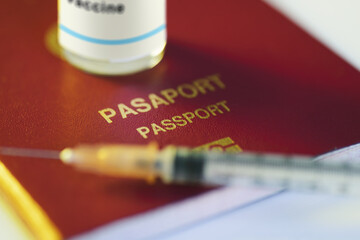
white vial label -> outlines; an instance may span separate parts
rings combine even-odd
[[[95,60],[117,62],[123,62],[135,60],[162,51],[166,43],[166,0],[59,0],[59,43],[66,50],[83,57]]]

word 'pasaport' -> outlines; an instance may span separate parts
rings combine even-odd
[[[211,76],[193,81],[192,83],[188,83],[182,84],[174,88],[170,88],[162,90],[158,93],[151,93],[145,98],[140,97],[132,99],[126,103],[119,103],[116,108],[106,108],[97,112],[106,120],[106,122],[110,124],[121,119],[125,119],[133,115],[137,115],[148,112],[154,109],[157,109],[161,107],[165,107],[170,105],[176,103],[178,98],[192,99],[197,97],[203,95],[220,90],[225,89],[225,85],[220,79],[219,75],[211,75]]]

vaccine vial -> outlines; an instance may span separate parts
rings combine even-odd
[[[151,68],[158,64],[161,60],[163,56],[166,43],[166,0],[58,0],[58,38],[62,51],[63,57],[71,64],[87,72],[102,75],[122,75],[134,73]]]

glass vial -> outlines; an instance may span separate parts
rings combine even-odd
[[[58,29],[59,43],[62,48],[62,52],[65,59],[73,65],[87,72],[103,75],[121,75],[134,73],[151,68],[158,64],[162,59],[166,42],[166,0],[58,0]]]

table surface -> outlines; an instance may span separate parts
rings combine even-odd
[[[360,222],[360,211],[355,211],[360,208],[356,200],[340,197],[331,197],[319,194],[315,195],[301,194],[285,192],[281,192],[280,194],[264,200],[240,208],[197,224],[173,231],[161,236],[157,236],[156,239],[201,239],[205,237],[208,239],[217,239],[221,238],[234,239],[234,236],[243,236],[247,239],[262,239],[266,236],[269,239],[288,239],[294,236],[305,237],[308,239],[318,239],[322,238],[337,239],[341,237],[345,239],[357,239],[359,226],[354,223]],[[318,28],[308,28],[309,22],[313,21],[315,27],[319,21],[320,23],[332,22],[324,19],[329,16],[321,15],[321,19],[314,18],[306,21],[302,17],[308,8],[291,8],[286,1],[274,0],[272,2],[285,12],[289,12],[296,22],[302,24],[305,22],[304,27],[321,41],[322,41],[330,47],[341,56],[347,59],[348,62],[359,69],[358,60],[360,57],[360,52],[356,50],[349,55],[348,50],[340,48],[348,43],[342,43],[341,39],[335,44],[325,40],[332,37],[334,33],[325,33],[317,34],[322,25]],[[22,233],[18,231],[14,231],[14,221],[7,221],[8,218],[1,214],[0,221],[0,230],[3,234],[6,230],[9,239],[29,239],[26,232]],[[265,66],[271,66],[265,59],[257,60],[258,54],[255,50],[240,48],[235,51],[243,51],[244,58],[250,62]],[[349,24],[349,14],[344,11],[337,11],[337,20],[344,20],[342,24],[337,23],[337,26],[347,26]],[[322,4],[311,7],[312,14],[317,11],[322,12]],[[171,36],[185,42],[190,41],[185,37],[176,35],[174,32]],[[209,39],[207,43],[204,44],[204,48],[211,46],[213,40]],[[228,53],[232,46],[225,46],[222,50]],[[8,211],[3,208],[3,204],[0,204],[0,212]],[[327,7],[333,6],[334,9],[339,9],[337,5],[328,4]],[[353,34],[360,35],[355,31],[350,31]],[[295,5],[301,1],[293,1]],[[273,65],[274,70],[279,66]],[[325,231],[330,228],[334,231]],[[330,219],[338,219],[338,221],[333,221]],[[198,24],[203,24],[200,19]],[[205,41],[205,39],[199,39],[199,41]],[[336,29],[340,30],[343,28],[339,27]],[[340,227],[338,230],[333,227]],[[343,14],[343,18],[338,14]],[[267,51],[271,52],[272,48]],[[297,13],[294,9],[298,9]],[[299,228],[300,224],[303,228]],[[291,69],[287,71],[290,73]]]

